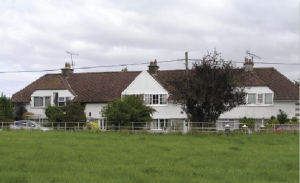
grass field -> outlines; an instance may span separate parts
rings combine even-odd
[[[249,135],[235,134],[230,136],[220,135],[188,135],[172,134],[168,135],[150,134],[106,133],[57,131],[44,132],[38,131],[25,131],[1,130],[0,135],[0,182],[14,182],[18,183],[27,182],[133,182],[240,182],[299,182],[299,134],[257,134]]]

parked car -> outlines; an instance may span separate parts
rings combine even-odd
[[[297,130],[295,131],[299,131],[299,129],[300,125],[296,124],[279,124],[281,125],[277,125],[275,128],[275,133],[287,132],[291,132]]]
[[[22,120],[20,121],[16,121],[12,123],[11,122],[10,129],[20,130],[18,129],[33,130],[40,130],[45,131],[52,130],[51,128],[43,127],[42,127],[35,122],[33,121],[26,120]]]

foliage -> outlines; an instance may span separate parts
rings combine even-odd
[[[23,121],[24,120],[28,120],[29,119],[28,115],[36,115],[34,113],[30,112],[25,112],[22,116]]]
[[[293,117],[291,120],[291,122],[287,122],[287,124],[299,124],[298,118],[297,117]]]
[[[244,118],[240,119],[240,123],[244,123],[239,125],[241,129],[241,126],[245,125],[244,124],[248,126],[249,129],[254,129],[254,128],[256,121],[256,120],[252,118],[248,118],[245,116]]]
[[[128,70],[126,66],[125,68],[120,71],[124,72],[127,72]]]
[[[285,123],[290,121],[291,120],[287,118],[288,116],[287,115],[283,110],[279,109],[280,114],[277,115],[277,118],[280,124],[285,124]]]
[[[299,77],[297,82],[297,80],[293,80],[295,85],[297,85],[299,88]]]
[[[12,100],[4,95],[3,94],[2,92],[0,99],[0,121],[9,122],[13,121],[13,107]]]
[[[84,122],[86,121],[86,117],[84,112],[85,108],[84,106],[83,106],[79,103],[70,103],[69,105],[65,106],[48,106],[45,111],[45,113],[48,118],[49,122]],[[78,124],[79,123],[67,123],[67,126],[74,126]]]
[[[22,116],[26,111],[27,113],[26,107],[25,109],[25,104],[23,103],[19,103],[20,102],[16,103],[13,103],[13,111],[14,109],[13,114],[13,118],[17,121],[23,119]]]
[[[221,114],[230,110],[240,105],[246,104],[246,95],[245,88],[243,86],[248,78],[252,76],[252,74],[246,72],[243,68],[237,68],[233,62],[225,62],[220,56],[220,54],[216,50],[212,53],[205,55],[202,61],[194,63],[192,69],[188,71],[188,74],[175,76],[169,81],[174,89],[172,92],[172,96],[175,102],[181,104],[186,113],[191,115],[192,121],[205,122],[215,122]]]
[[[279,124],[279,121],[274,117],[276,116],[270,116],[272,117],[268,120],[267,121],[266,123],[269,124]]]
[[[108,103],[101,111],[103,117],[105,117],[107,121],[111,121],[115,123],[115,125],[118,125],[125,126],[129,125],[129,122],[151,122],[152,120],[151,116],[150,115],[157,111],[149,106],[144,105],[143,96],[136,97],[135,95],[126,95],[121,99],[117,98],[112,102]],[[142,125],[140,124],[135,123],[135,127],[137,125]]]

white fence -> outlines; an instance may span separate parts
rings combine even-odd
[[[210,133],[225,132],[225,130],[218,130],[217,125],[212,123],[204,122],[190,122],[190,123],[182,121],[182,122],[163,123],[149,122],[130,122],[122,126],[120,122],[105,122],[93,123],[73,122],[52,122],[42,123],[36,122],[42,126],[48,127],[54,130],[97,130],[105,132],[114,131],[118,132],[119,131],[138,132],[161,133],[173,133],[180,132],[185,133],[189,132]],[[264,125],[266,126],[254,129],[255,125],[243,126],[246,124],[239,123],[238,128],[236,129],[231,129],[231,131],[238,132],[246,134],[259,133],[271,133],[275,131],[275,125]],[[0,128],[2,129],[9,128],[10,122],[0,122]]]

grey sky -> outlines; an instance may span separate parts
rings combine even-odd
[[[1,0],[0,5],[0,72],[8,71],[58,69],[63,67],[65,62],[70,62],[70,55],[66,54],[66,50],[80,55],[72,57],[78,67],[84,67],[104,65],[112,65],[149,62],[155,59],[159,61],[179,59],[184,58],[184,52],[189,51],[189,58],[201,59],[207,51],[213,51],[215,46],[225,60],[244,61],[245,53],[247,49],[263,59],[254,61],[273,63],[299,63],[299,2],[294,0],[268,0],[264,1],[256,0],[158,0],[145,1],[133,0],[95,0],[91,1],[79,0],[70,1],[68,0],[18,1]],[[44,74],[40,73],[26,73],[0,74],[0,91],[9,96],[18,91]],[[255,64],[255,67],[274,67],[291,80],[299,78],[299,65],[287,65]],[[160,63],[160,70],[173,69],[184,69],[183,62]],[[123,67],[112,67],[83,70],[74,70],[78,72],[120,71]],[[139,65],[137,66],[128,66],[128,70],[146,70],[148,65]]]

